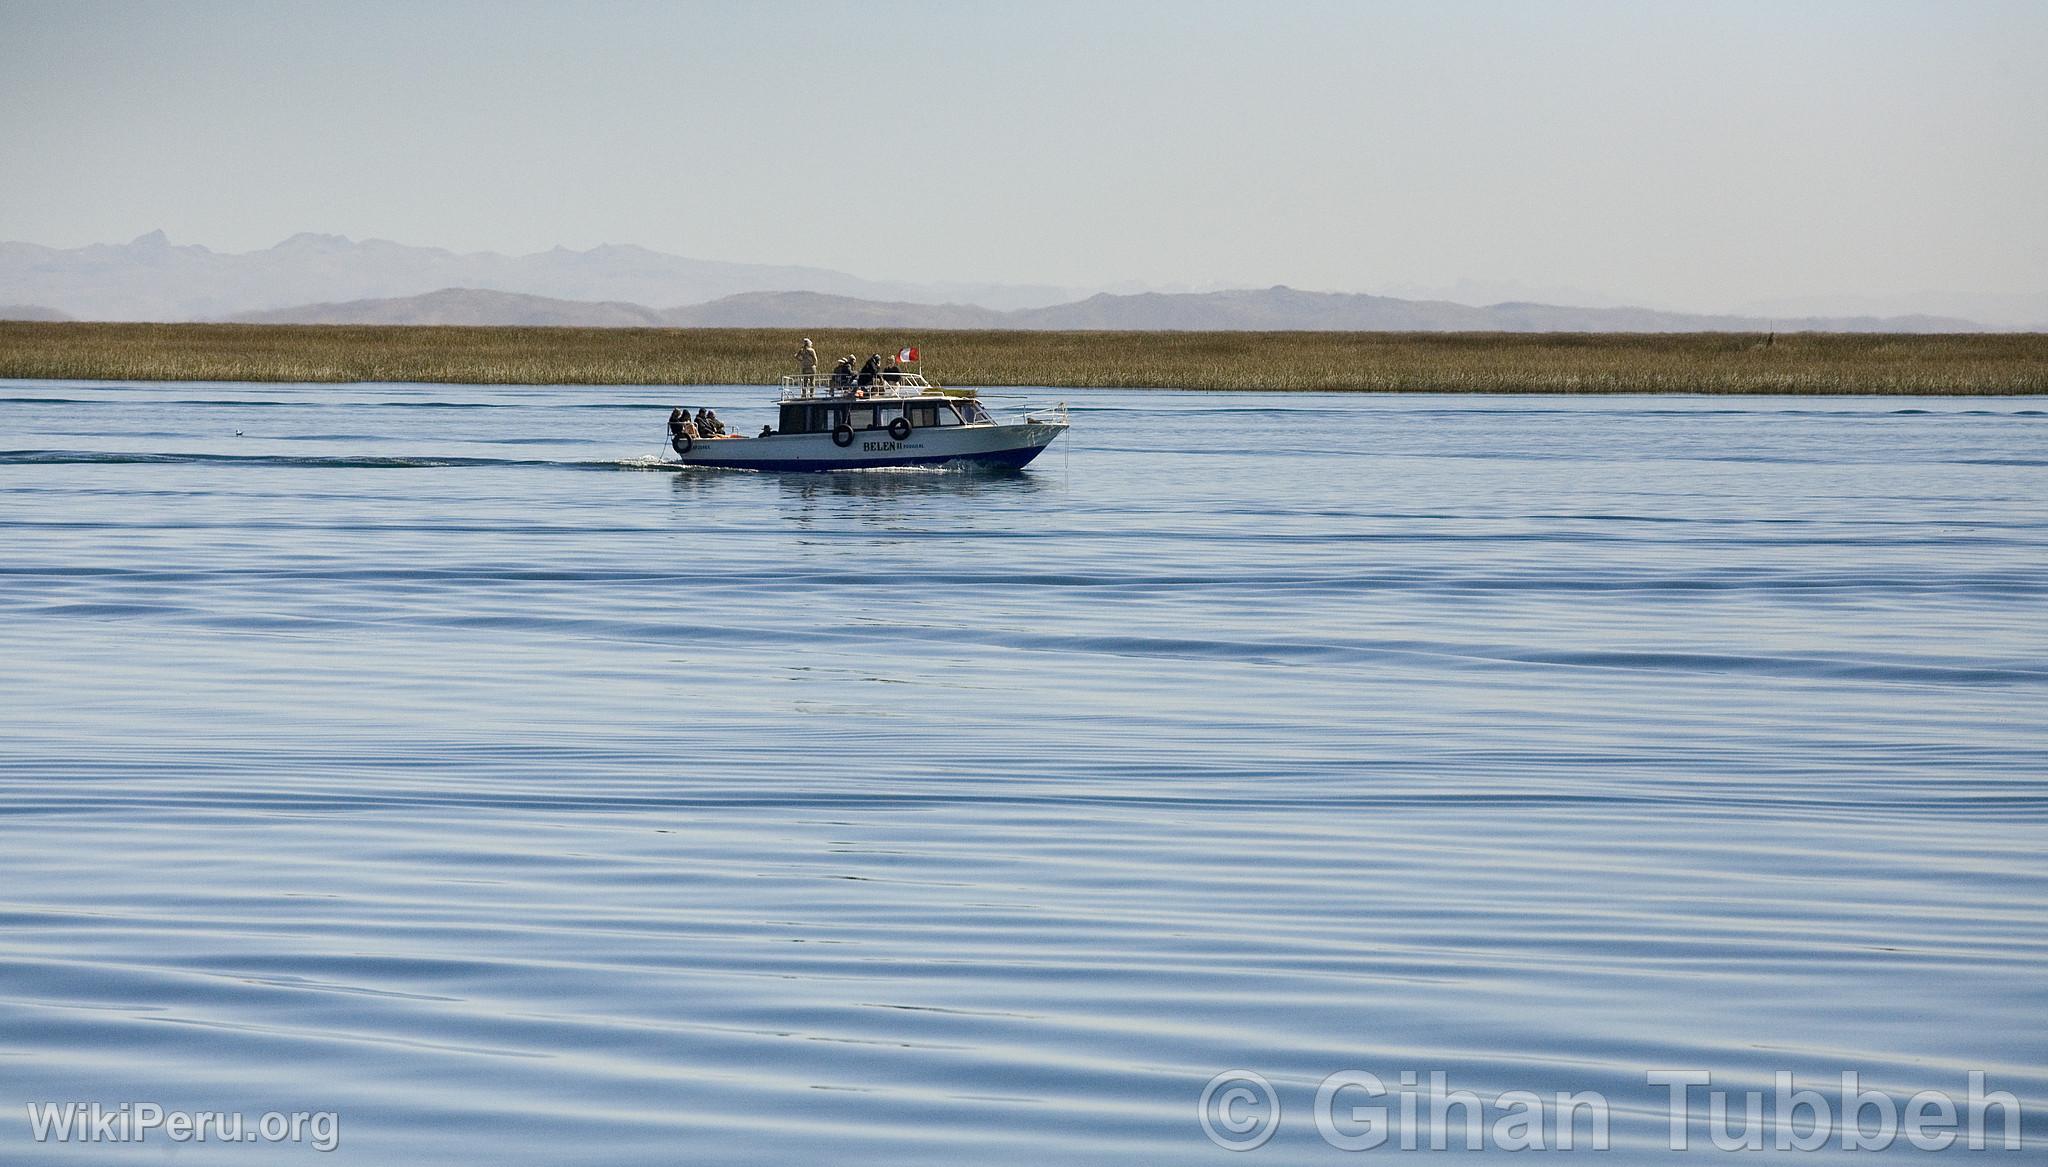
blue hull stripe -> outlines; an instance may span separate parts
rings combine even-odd
[[[813,460],[777,459],[735,459],[714,461],[693,461],[689,455],[678,452],[684,464],[703,467],[766,471],[822,472],[844,470],[939,465],[956,462],[1021,469],[1042,452],[1045,446],[1030,446],[1009,450],[971,454],[936,455],[851,461],[837,463]]]

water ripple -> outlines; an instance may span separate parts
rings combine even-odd
[[[0,395],[0,843],[0,1153],[34,1159],[23,1103],[96,1099],[243,1111],[338,1110],[344,1154],[369,1162],[1164,1162],[1207,1156],[1194,1102],[1218,1070],[1254,1068],[1283,1091],[1288,1115],[1258,1162],[1326,1162],[1310,1102],[1331,1071],[1442,1072],[1474,1092],[1599,1090],[1612,1100],[1617,1162],[1668,1159],[1661,1068],[1704,1067],[1734,1089],[1772,1090],[1772,1075],[1959,1094],[1973,1069],[2023,1099],[2028,1141],[2048,1137],[2048,993],[2048,750],[2038,709],[2048,672],[2048,501],[2034,400],[1506,398],[1085,393],[1073,433],[1027,473],[800,476],[680,473],[659,454],[670,388],[14,384]],[[741,422],[763,412],[757,390],[692,387],[683,394]],[[185,1146],[181,1160],[255,1162],[246,1149]]]

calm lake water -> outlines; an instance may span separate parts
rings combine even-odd
[[[1970,1070],[2025,1104],[2031,1159],[2048,1129],[2048,400],[1396,397],[1073,392],[1075,429],[1024,474],[898,472],[786,477],[660,467],[667,407],[711,405],[749,432],[767,419],[760,389],[0,383],[0,1162],[160,1162],[170,1147],[36,1145],[27,1102],[142,1101],[191,1110],[338,1112],[341,1149],[182,1146],[177,1162],[1338,1162],[1313,1122],[1317,1082],[1343,1069],[1473,1090],[1596,1091],[1612,1101],[1612,1162],[1715,1159],[1667,1153],[1666,1092],[1646,1072],[1698,1067],[1720,1088],[1771,1090],[1778,1069],[1837,1097],[1842,1070],[1900,1100],[1924,1088],[1962,1097]],[[1212,1147],[1196,1117],[1203,1084],[1234,1067],[1265,1075],[1284,1105],[1274,1140],[1240,1157]]]

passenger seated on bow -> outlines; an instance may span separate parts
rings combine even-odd
[[[683,427],[689,422],[689,416],[680,406],[672,409],[668,422],[668,427],[673,438],[682,435]]]
[[[879,353],[870,356],[861,367],[857,380],[857,384],[864,387],[874,384],[879,376],[881,365],[881,359]]]
[[[834,387],[844,387],[851,386],[854,382],[855,357],[850,354],[843,357],[836,363],[832,375],[831,382]]]
[[[674,430],[676,437],[695,440],[702,436],[698,427],[688,414],[683,414],[679,427]]]
[[[758,437],[763,437],[772,436],[775,432],[772,425],[764,424]]]
[[[726,427],[713,411],[707,410],[705,420],[707,431],[706,436],[715,437],[726,436]]]

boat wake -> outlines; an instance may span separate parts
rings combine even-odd
[[[527,467],[572,470],[608,470],[683,469],[683,464],[655,455],[606,460],[562,460],[450,456],[305,455],[265,454],[250,455],[191,452],[40,450],[0,450],[0,465],[182,465],[237,466],[298,469],[422,469]]]
[[[525,468],[576,471],[638,471],[761,474],[753,469],[690,465],[658,453],[623,458],[570,460],[449,456],[234,454],[198,452],[96,451],[54,449],[0,450],[0,466],[15,465],[78,466],[179,465],[319,470],[387,469],[392,470]],[[1017,468],[964,461],[933,465],[840,468],[826,473],[921,478],[940,476],[1012,477],[1021,472]]]

